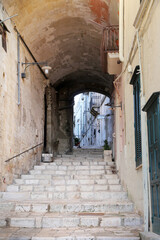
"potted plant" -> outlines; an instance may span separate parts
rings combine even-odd
[[[108,143],[107,138],[104,142],[104,147],[103,145],[104,149],[104,161],[112,161],[112,151]]]
[[[75,146],[78,146],[80,142],[80,139],[76,137],[74,138]]]

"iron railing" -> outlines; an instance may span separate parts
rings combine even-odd
[[[35,148],[36,148],[41,145],[44,144],[42,143],[44,142],[40,143],[22,152],[4,161],[7,162],[8,162],[15,158],[16,158],[29,151],[34,149]]]
[[[103,31],[102,39],[101,44],[101,50],[100,52],[101,56],[101,60],[102,70],[105,74],[107,71],[107,58],[106,56],[108,52],[118,52],[119,50],[119,26],[115,25],[116,26],[109,26],[104,28]]]
[[[119,49],[119,26],[115,25],[116,26],[109,26],[104,29],[103,34],[103,38],[104,50],[105,52],[112,51],[118,51]]]

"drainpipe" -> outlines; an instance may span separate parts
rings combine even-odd
[[[147,116],[145,112],[141,111],[141,125],[142,143],[142,165],[143,183],[143,187],[144,205],[144,231],[148,232],[148,228],[149,206],[149,198],[148,175],[149,171],[148,160],[148,142],[147,123]],[[137,37],[139,56],[140,75],[141,89],[141,108],[143,108],[146,102],[145,101],[145,94],[143,80],[142,64],[141,57],[141,44],[139,36],[139,30],[137,30]]]
[[[123,52],[124,46],[124,20],[123,22],[124,16],[124,0],[120,0],[119,5],[119,58],[122,63],[124,60]]]
[[[17,54],[18,64],[17,69],[18,83],[18,107],[20,104],[20,35],[21,34],[17,33]]]

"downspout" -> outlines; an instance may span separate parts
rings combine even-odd
[[[17,33],[17,56],[18,62],[17,69],[18,83],[18,107],[20,104],[20,35],[21,34]]]
[[[148,143],[147,124],[147,120],[146,113],[142,111],[141,112],[141,125],[142,143],[142,165],[143,183],[143,187],[144,205],[144,231],[148,232],[148,227],[149,209],[149,198],[148,175],[149,171],[148,160]],[[139,36],[139,30],[137,30],[137,37],[139,56],[140,75],[141,91],[141,108],[143,108],[145,104],[145,94],[143,80],[142,64],[141,57],[141,44]]]
[[[122,63],[124,60],[124,0],[120,0],[119,5],[120,3],[119,8],[119,58]]]

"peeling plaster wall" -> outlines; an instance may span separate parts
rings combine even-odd
[[[25,80],[20,79],[20,97],[21,103],[18,107],[18,96],[17,63],[17,35],[14,29],[11,21],[7,21],[6,24],[10,32],[11,33],[7,33],[7,54],[2,47],[2,40],[0,34],[0,107],[0,178],[0,190],[5,190],[7,184],[12,183],[13,179],[18,177],[23,173],[25,173],[32,168],[34,164],[40,161],[42,147],[37,148],[24,154],[20,157],[14,159],[7,163],[4,162],[6,160],[42,142],[43,142],[44,120],[44,89],[43,78],[37,66],[30,66],[27,71],[28,76]],[[25,62],[25,58],[30,62],[34,62],[27,51],[21,43],[20,46],[20,62]],[[4,19],[8,17],[1,4],[0,7],[0,18]],[[25,69],[21,65],[21,73]]]

